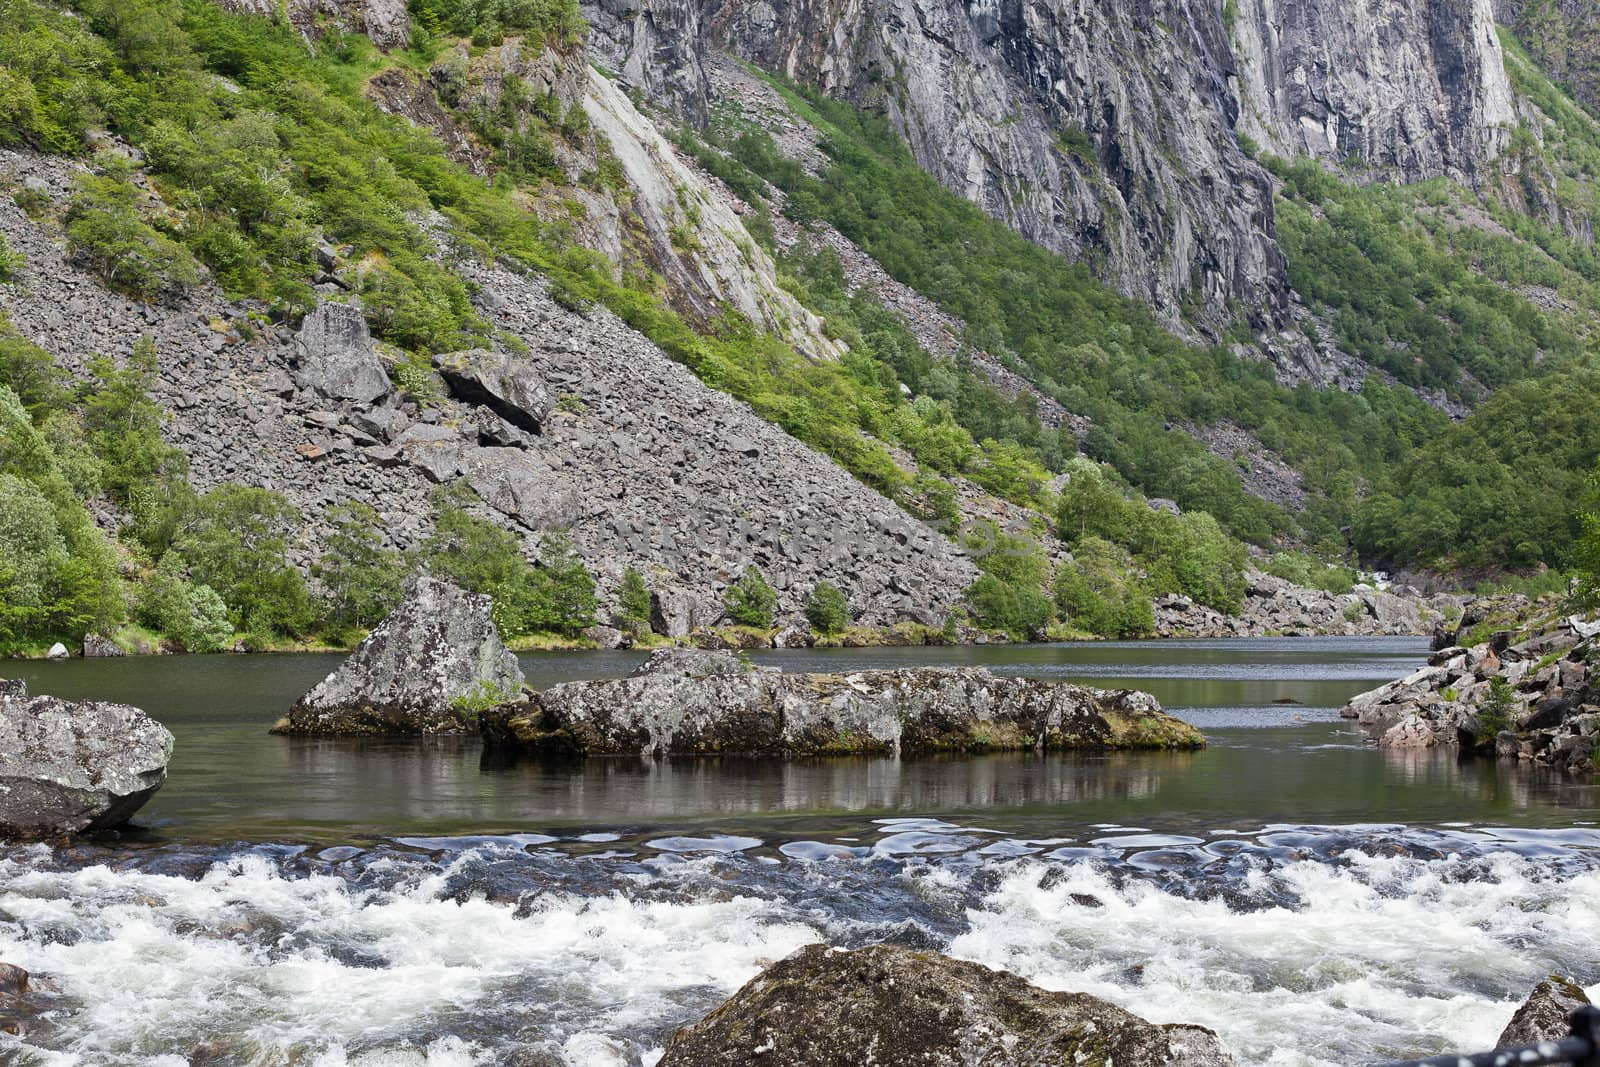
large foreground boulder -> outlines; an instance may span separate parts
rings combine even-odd
[[[1155,1025],[1091,995],[1045,991],[1014,975],[935,954],[880,944],[851,952],[819,945],[805,947],[763,972],[705,1018],[672,1034],[658,1067],[728,1067],[767,1063],[798,1067],[858,1067],[865,1064],[914,1064],[925,1067],[1115,1064],[1119,1067],[1218,1067],[1234,1062],[1212,1031],[1190,1025]]]
[[[1045,749],[1198,748],[1205,740],[1193,727],[1165,713],[1151,695],[1133,691],[1110,691],[996,675],[976,668],[934,668],[866,671],[848,674],[787,674],[773,668],[756,667],[732,653],[663,648],[629,677],[555,685],[520,704],[487,711],[480,720],[487,740],[534,749],[597,755],[727,754],[777,756],[864,754],[881,755]]]
[[[1560,975],[1552,975],[1539,983],[1515,1013],[1497,1041],[1497,1047],[1517,1046],[1557,1040],[1571,1033],[1570,1015],[1577,1009],[1590,1003],[1585,991],[1571,979]]]
[[[506,648],[491,617],[491,598],[469,593],[445,581],[423,575],[398,607],[363,641],[342,665],[302,697],[273,731],[292,734],[430,734],[474,730],[477,713],[486,706],[518,697],[524,680],[515,656]]]
[[[21,680],[0,680],[0,836],[27,838],[78,833],[117,826],[127,821],[163,784],[174,741],[170,732],[139,709],[120,704],[93,701],[73,702],[50,696],[29,697]]]

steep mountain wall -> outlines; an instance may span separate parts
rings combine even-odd
[[[587,6],[591,51],[636,86],[697,119],[710,111],[705,54],[719,48],[887,115],[906,138],[920,163],[943,183],[1045,247],[1089,262],[1115,287],[1148,303],[1175,325],[1185,316],[1216,327],[1243,313],[1259,331],[1286,323],[1293,299],[1274,232],[1270,180],[1239,146],[1235,130],[1285,155],[1306,152],[1413,180],[1444,174],[1470,181],[1504,146],[1513,114],[1489,0],[1230,1],[1227,5],[1176,0],[986,0],[789,0],[752,4],[703,0],[612,0]]]
[[[1600,108],[1600,0],[1496,0],[1496,14],[1516,35],[1542,67],[1554,80],[1567,86],[1576,98],[1592,110]]]

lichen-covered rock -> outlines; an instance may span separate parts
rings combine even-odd
[[[83,638],[82,647],[82,654],[84,658],[110,658],[121,657],[125,655],[124,650],[111,639],[100,634],[88,634]]]
[[[1569,1017],[1574,1010],[1590,1003],[1584,989],[1570,978],[1559,975],[1551,975],[1537,985],[1524,1003],[1517,1010],[1497,1041],[1497,1047],[1524,1045],[1560,1039],[1571,1032]]]
[[[365,639],[339,668],[305,694],[274,730],[289,734],[446,733],[471,730],[479,709],[488,704],[514,699],[523,687],[523,676],[515,656],[506,648],[491,617],[491,599],[423,575],[398,607]]]
[[[811,944],[769,968],[701,1021],[676,1031],[670,1038],[658,1067],[730,1067],[771,1062],[796,1067],[860,1067],[865,1064],[915,1064],[921,1067],[1018,1067],[1048,1064],[1114,1064],[1121,1067],[1223,1067],[1234,1062],[1213,1032],[1197,1026],[1154,1024],[1088,994],[1045,991],[1015,975],[933,953],[880,944],[852,951]]]
[[[480,721],[490,742],[595,755],[735,754],[773,756],[864,754],[882,755],[1044,749],[1195,748],[1205,743],[1198,730],[1164,713],[1151,695],[1131,691],[1110,691],[996,675],[977,668],[931,668],[866,671],[848,674],[787,674],[773,668],[754,666],[731,653],[663,648],[627,678],[567,683],[551,687],[524,703],[486,712]]]
[[[306,316],[296,337],[299,379],[303,386],[332,399],[371,403],[391,390],[388,377],[375,352],[367,325],[359,309],[345,304],[322,304]]]
[[[173,747],[172,734],[139,709],[120,704],[93,701],[73,702],[50,696],[28,697],[24,683],[13,679],[0,685],[0,836],[33,837],[78,833],[117,826],[127,821],[163,784]]]

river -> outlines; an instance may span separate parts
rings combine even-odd
[[[1190,1021],[1216,1028],[1243,1063],[1349,1063],[1491,1043],[1522,995],[1552,969],[1600,984],[1600,792],[1592,782],[1433,752],[1377,752],[1336,710],[1349,696],[1416,668],[1427,646],[1411,639],[1293,639],[777,652],[755,657],[793,671],[972,662],[1006,673],[1147,689],[1210,737],[1202,753],[765,761],[607,759],[578,763],[490,758],[473,739],[327,741],[270,737],[265,729],[338,661],[330,656],[172,657],[6,665],[36,692],[133,702],[164,721],[178,738],[168,783],[129,830],[68,848],[0,848],[0,956],[43,977],[47,1010],[22,1040],[0,1034],[0,1063],[36,1064],[539,1064],[650,1065],[670,1029],[704,1013],[769,962],[812,940],[853,946],[887,938],[1010,969],[1046,987],[1094,992],[1155,1021]],[[637,653],[550,653],[522,657],[531,685],[626,673]]]

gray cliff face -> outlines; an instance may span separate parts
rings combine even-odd
[[[1504,145],[1513,113],[1488,0],[1362,0],[1356,4],[1244,0],[1235,7],[1170,0],[1009,0],[959,4],[942,0],[789,0],[755,4],[658,0],[638,7],[622,0],[612,6],[587,4],[592,49],[633,84],[695,118],[707,113],[708,53],[721,49],[887,115],[908,141],[919,163],[948,187],[1043,246],[1093,264],[1103,278],[1177,324],[1188,300],[1201,324],[1220,325],[1242,311],[1259,331],[1288,322],[1292,297],[1274,231],[1269,177],[1238,147],[1235,129],[1284,154],[1307,151],[1337,163],[1354,154],[1363,166],[1412,180],[1444,174],[1471,179]]]
[[[1592,108],[1600,104],[1600,0],[1495,0],[1495,15],[1513,32],[1552,79],[1569,87],[1575,98]]]
[[[1239,131],[1257,140],[1262,147],[1282,156],[1308,155],[1413,181],[1444,175],[1472,185],[1508,143],[1516,118],[1490,0],[1354,0],[1338,3],[1298,3],[1291,0],[1239,0],[1233,33],[1238,59]]]
[[[398,607],[366,637],[346,661],[298,700],[281,732],[305,734],[403,733],[425,734],[455,732],[469,728],[471,715],[476,705],[511,699],[522,690],[523,676],[515,656],[506,648],[491,617],[492,602],[488,596],[469,593],[449,583],[423,575]]]
[[[107,702],[72,702],[49,696],[29,697],[21,681],[0,680],[0,836],[30,837],[72,834],[117,826],[127,821],[163,785],[173,746],[173,735],[138,708]]]
[[[543,691],[526,704],[496,708],[480,720],[490,742],[591,755],[731,754],[773,756],[858,754],[885,755],[979,751],[1201,747],[1204,739],[1190,726],[1165,714],[1153,697],[1143,692],[1102,690],[994,675],[974,668],[877,670],[846,674],[792,674],[750,666],[728,653],[663,649],[627,678],[560,684]]]

